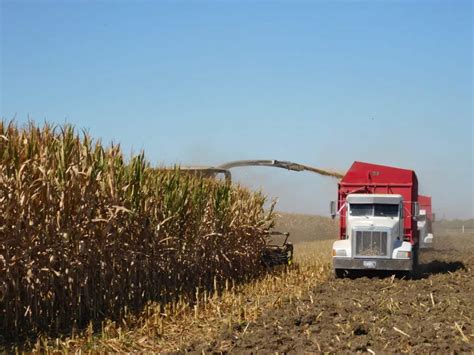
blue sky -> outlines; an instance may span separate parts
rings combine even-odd
[[[67,122],[89,129],[92,134],[106,142],[119,141],[127,153],[144,149],[150,161],[157,164],[215,164],[238,159],[281,159],[344,171],[355,160],[359,160],[415,169],[420,179],[420,192],[433,195],[434,208],[440,217],[473,217],[473,197],[472,24],[473,8],[469,1],[122,1],[1,1],[1,39],[0,116],[25,123],[28,116],[36,121]],[[333,180],[309,174],[264,168],[234,170],[237,181],[253,188],[261,188],[270,196],[278,196],[280,210],[327,215],[328,201],[336,197],[336,185]]]

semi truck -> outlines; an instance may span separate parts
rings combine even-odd
[[[331,202],[331,214],[333,218],[339,214],[339,239],[333,243],[333,269],[336,277],[343,277],[352,270],[390,270],[411,273],[416,272],[418,262],[419,240],[418,219],[420,214],[417,176],[413,170],[404,169],[355,161],[338,184],[338,200]]]
[[[432,247],[434,238],[433,233],[433,224],[436,215],[432,211],[432,199],[430,196],[420,195],[418,196],[419,208],[419,215],[417,223],[418,231],[419,231],[420,249],[427,249]]]

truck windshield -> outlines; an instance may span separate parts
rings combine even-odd
[[[372,216],[373,214],[373,204],[351,204],[350,207],[350,215],[353,216]]]
[[[398,205],[388,204],[375,204],[374,209],[374,215],[377,216],[382,216],[397,217],[398,215]]]
[[[350,216],[370,216],[391,217],[398,217],[398,212],[399,206],[392,204],[350,204]]]

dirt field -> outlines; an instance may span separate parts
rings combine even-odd
[[[413,281],[384,275],[336,280],[332,278],[316,286],[299,299],[284,299],[278,308],[267,310],[253,322],[237,326],[231,331],[223,331],[219,339],[206,346],[202,344],[194,350],[246,352],[250,351],[279,352],[330,351],[393,352],[474,352],[474,282],[473,278],[474,260],[474,236],[467,235],[463,237],[437,237],[434,250],[425,251],[420,255],[421,277]]]

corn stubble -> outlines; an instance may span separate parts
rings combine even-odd
[[[0,333],[4,341],[17,340],[43,332],[53,335],[70,331],[104,319],[121,319],[129,311],[139,310],[152,299],[166,305],[180,295],[193,295],[198,287],[208,290],[228,280],[240,280],[257,274],[261,271],[260,257],[271,224],[272,214],[263,211],[264,196],[227,183],[206,179],[198,179],[179,171],[167,171],[151,168],[143,154],[125,160],[118,145],[104,146],[84,132],[78,133],[70,126],[54,127],[46,124],[41,128],[32,123],[22,127],[0,120]]]

